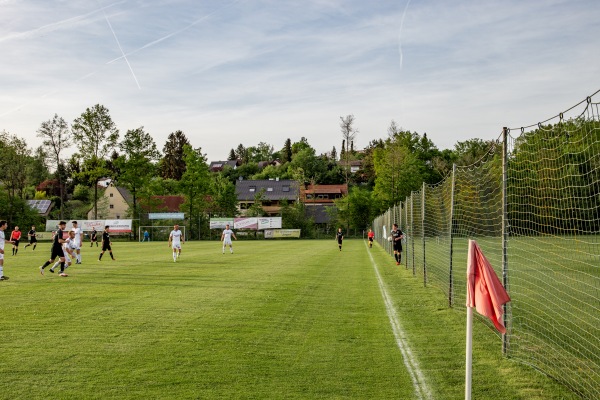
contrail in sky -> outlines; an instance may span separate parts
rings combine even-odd
[[[130,70],[138,88],[139,89],[141,90],[141,88],[138,81],[136,76],[127,58],[121,46],[117,36],[106,14],[103,9],[103,13],[107,23],[113,35],[122,54],[122,58],[124,58]]]
[[[403,25],[407,10],[409,6],[411,0],[408,0],[408,1],[405,6],[401,19],[399,31],[398,47],[400,60],[400,71],[402,70],[403,62],[402,41],[402,31]]]
[[[110,64],[115,62],[121,59],[134,54],[140,51],[153,46],[161,42],[179,34],[187,30],[206,19],[219,12],[239,2],[241,0],[236,0],[196,20],[184,27],[160,38],[148,43],[141,47],[121,56],[107,62],[106,64]]]
[[[26,38],[32,36],[34,36],[39,33],[44,33],[51,32],[65,26],[73,25],[75,23],[84,21],[90,16],[96,13],[101,10],[103,11],[106,9],[125,2],[123,1],[119,1],[106,6],[102,7],[98,10],[96,10],[77,16],[49,24],[27,31],[22,32],[12,33],[7,36],[0,38],[0,42],[15,39]]]

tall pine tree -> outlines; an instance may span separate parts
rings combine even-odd
[[[165,179],[171,179],[179,181],[183,175],[186,169],[186,166],[184,156],[184,146],[191,144],[185,135],[181,130],[177,130],[169,135],[164,147],[163,150],[164,155],[160,162],[160,168],[161,176]]]

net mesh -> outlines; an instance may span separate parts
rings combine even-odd
[[[403,261],[426,285],[440,289],[447,296],[449,305],[459,310],[466,310],[466,264],[469,239],[475,239],[509,291],[511,302],[507,304],[505,318],[508,332],[503,341],[503,348],[509,357],[538,369],[566,385],[583,398],[600,399],[600,131],[599,104],[592,100],[598,93],[554,118],[527,128],[508,129],[477,164],[455,168],[449,176],[437,185],[426,185],[373,221],[373,227],[376,232],[396,221],[406,234]],[[487,325],[496,335],[500,336],[487,319],[478,316],[478,321]],[[379,239],[389,252],[387,241]]]

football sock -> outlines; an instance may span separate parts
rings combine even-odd
[[[103,255],[103,253],[100,253],[99,258],[100,261]]]
[[[44,269],[52,262],[50,261],[46,261],[42,267],[42,269]]]
[[[114,260],[115,259],[112,252],[113,251],[109,252],[112,260]]]
[[[60,265],[60,272],[63,273],[64,273],[65,266],[65,262],[61,262]]]

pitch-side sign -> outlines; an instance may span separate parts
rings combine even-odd
[[[184,218],[184,213],[178,212],[165,212],[163,213],[150,213],[148,214],[148,218],[152,220],[159,219],[178,219],[183,220]]]
[[[234,225],[234,219],[232,218],[211,218],[210,221],[210,229],[223,229],[228,225],[229,225],[231,229]]]
[[[109,225],[109,231],[112,233],[130,233],[132,230],[132,220],[122,219],[115,220],[78,220],[78,226],[84,231],[90,231],[94,228],[98,231],[103,231],[105,226]],[[49,232],[57,230],[58,226],[59,220],[46,220],[46,231]],[[66,231],[71,230],[73,226],[71,219],[66,225]]]
[[[280,217],[269,217],[265,218],[258,218],[258,229],[261,230],[267,229],[282,228],[282,218]]]
[[[264,233],[265,239],[284,238],[300,238],[301,230],[299,229],[268,229],[270,230],[265,230]]]

